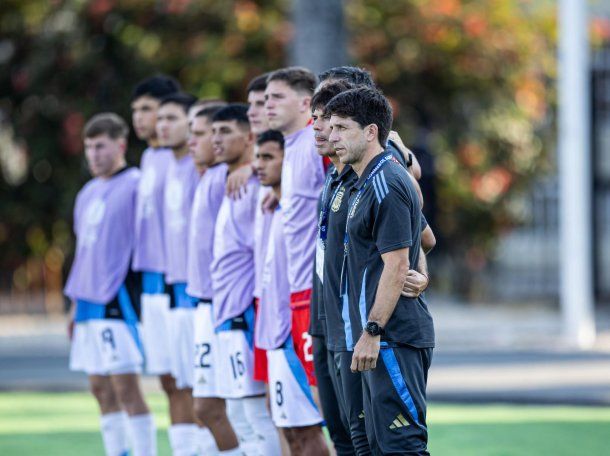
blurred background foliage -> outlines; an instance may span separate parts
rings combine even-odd
[[[498,235],[520,222],[522,197],[532,178],[548,171],[553,162],[554,118],[556,63],[556,3],[548,1],[516,1],[404,0],[394,1],[358,0],[347,4],[347,12],[354,31],[351,52],[357,62],[375,68],[376,78],[388,94],[394,99],[398,114],[398,124],[416,151],[431,152],[434,159],[435,203],[426,213],[443,242],[440,251],[458,259],[450,270],[450,289],[468,294],[472,275],[486,266]]]
[[[74,195],[88,177],[82,156],[81,131],[86,119],[97,111],[113,110],[129,119],[129,95],[136,81],[160,71],[177,77],[185,89],[200,97],[223,97],[232,101],[244,101],[244,87],[252,76],[290,63],[287,50],[294,36],[290,0],[236,1],[190,0],[3,0],[0,4],[0,187],[0,289],[16,292],[39,289],[58,291],[74,245],[70,225]],[[425,167],[424,185],[428,199],[426,214],[443,241],[438,253],[458,259],[459,270],[466,275],[485,267],[498,235],[520,222],[520,198],[534,177],[553,168],[556,52],[556,4],[547,0],[352,0],[344,2],[351,63],[369,68],[395,106],[396,126],[407,144],[413,146]],[[606,21],[592,24],[593,43],[610,39],[610,27]],[[132,138],[129,160],[136,165],[144,145]]]

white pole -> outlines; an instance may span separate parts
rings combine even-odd
[[[591,347],[595,340],[591,222],[591,161],[590,134],[590,89],[589,78],[590,70],[587,20],[587,2],[583,0],[559,0],[559,166],[560,208],[560,300],[563,318],[565,336],[569,344],[581,348]]]

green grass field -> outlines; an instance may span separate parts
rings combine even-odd
[[[487,405],[464,406],[460,405],[431,404],[429,410],[430,450],[434,455],[492,455],[496,456],[531,455],[605,455],[610,453],[610,408],[558,407]],[[98,430],[98,419],[96,405],[92,397],[84,393],[53,394],[49,393],[0,393],[0,456],[56,455],[66,456],[103,455],[101,440]],[[169,455],[169,447],[165,430],[168,424],[165,399],[159,393],[149,396],[149,401],[154,411],[159,429],[159,455]]]

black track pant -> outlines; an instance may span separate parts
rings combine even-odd
[[[426,387],[428,371],[432,357],[432,348],[416,348],[405,346],[391,348],[386,346],[381,348],[376,368],[362,373],[366,430],[373,455],[407,455],[428,456],[427,444],[428,436],[426,424]]]
[[[361,374],[351,372],[352,352],[333,352],[334,368],[331,374],[336,377],[335,383],[339,385],[337,389],[337,393],[343,409],[349,423],[349,428],[351,439],[355,452],[359,456],[363,456],[371,454],[371,449],[367,437],[365,425],[365,416],[363,402],[363,395]]]
[[[313,346],[314,366],[322,411],[328,430],[338,456],[351,456],[355,454],[347,427],[347,420],[339,406],[339,402],[337,398],[330,374],[328,360],[328,354],[325,341],[323,337],[313,336]]]

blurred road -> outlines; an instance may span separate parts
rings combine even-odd
[[[467,306],[446,303],[432,308],[436,324],[437,346],[429,378],[429,399],[433,401],[462,402],[510,402],[517,403],[610,405],[610,315],[598,314],[598,340],[593,350],[581,351],[568,347],[561,338],[560,317],[556,310],[542,306],[513,307]],[[84,375],[69,372],[67,368],[69,346],[64,333],[64,320],[60,317],[51,318],[40,316],[1,316],[0,321],[0,390],[23,390],[66,391],[87,389],[87,383]],[[148,378],[143,381],[147,391],[158,391],[156,379]]]

